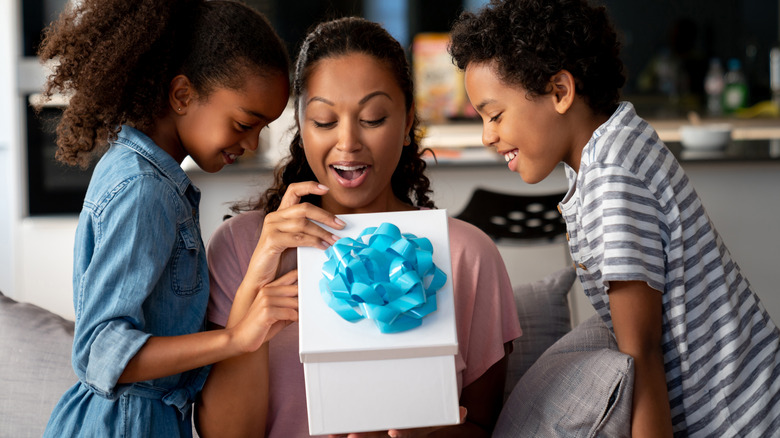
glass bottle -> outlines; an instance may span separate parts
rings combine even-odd
[[[711,58],[709,68],[705,77],[704,86],[707,98],[706,106],[708,114],[714,116],[722,115],[722,106],[721,102],[724,88],[725,87],[724,72],[719,58]]]
[[[741,68],[741,62],[735,58],[731,58],[728,63],[728,71],[724,77],[725,82],[722,101],[723,109],[726,113],[731,113],[739,109],[747,106],[748,96],[748,88],[744,73]]]

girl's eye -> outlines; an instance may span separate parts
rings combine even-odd
[[[362,122],[371,127],[376,127],[382,125],[385,121],[387,117],[381,117],[381,118],[373,120],[362,120],[364,121]]]
[[[336,122],[319,122],[313,119],[313,123],[316,128],[319,128],[326,129],[334,127]]]
[[[500,113],[494,116],[489,119],[489,122],[495,122],[499,120],[502,114],[503,113]]]
[[[240,131],[247,131],[251,130],[252,126],[248,125],[242,123],[236,122],[237,125]]]

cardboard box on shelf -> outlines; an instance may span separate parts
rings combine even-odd
[[[441,123],[453,118],[466,117],[475,117],[476,115],[467,98],[463,81],[463,73],[453,64],[452,59],[447,50],[450,38],[448,33],[423,33],[415,36],[413,41],[412,48],[413,73],[415,85],[415,104],[420,119],[425,123]]]
[[[328,259],[325,251],[313,248],[298,248],[299,300],[299,338],[300,358],[304,366],[309,427],[310,434],[331,434],[455,424],[459,421],[457,377],[455,371],[454,355],[458,352],[446,210],[420,210],[422,211],[340,215],[348,226],[334,234],[355,239],[368,227],[377,227],[384,223],[395,225],[402,232],[428,239],[432,247],[432,261],[446,276],[446,281],[435,294],[436,310],[422,317],[422,325],[395,333],[383,333],[373,319],[367,318],[354,322],[348,321],[330,307],[323,296],[320,283],[323,278],[323,266]]]

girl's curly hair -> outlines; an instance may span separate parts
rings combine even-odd
[[[412,108],[414,91],[410,67],[403,48],[381,25],[358,17],[346,17],[318,24],[307,36],[303,42],[296,61],[292,89],[296,115],[299,109],[299,97],[305,93],[309,77],[321,60],[354,53],[363,53],[382,61],[393,74],[404,95],[407,112]],[[421,157],[425,151],[420,148],[416,134],[419,121],[415,115],[411,131],[411,144],[403,147],[400,159],[391,179],[393,194],[403,201],[413,205],[434,208],[434,203],[429,197],[430,181],[424,174],[426,163]],[[264,210],[267,214],[277,210],[284,194],[291,183],[317,180],[305,157],[299,126],[296,121],[295,133],[289,148],[289,155],[276,167],[273,185],[264,192],[256,204],[232,206],[234,212],[250,209]],[[304,202],[320,205],[320,197],[311,195],[304,198]]]
[[[289,76],[289,59],[284,44],[262,15],[241,3],[227,0],[81,0],[62,13],[58,20],[46,29],[39,53],[41,60],[55,60],[56,65],[43,90],[44,97],[49,100],[55,93],[63,93],[71,98],[57,127],[57,158],[64,163],[85,167],[115,138],[123,123],[145,130],[168,111],[168,87],[174,76],[181,74],[187,76],[201,99],[206,98],[216,88],[240,89],[248,72],[268,76],[280,73]]]
[[[550,78],[564,68],[572,74],[576,82],[576,92],[583,97],[595,113],[610,115],[614,111],[620,98],[620,89],[624,84],[623,64],[619,57],[620,45],[615,31],[603,6],[590,6],[586,0],[494,0],[476,14],[463,12],[452,28],[452,39],[449,51],[458,67],[464,69],[471,63],[487,63],[494,62],[500,79],[510,85],[518,85],[526,89],[532,97],[550,93]]]

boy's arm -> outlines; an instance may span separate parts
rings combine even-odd
[[[635,376],[633,394],[632,437],[657,437],[672,436],[672,427],[661,342],[662,336],[662,293],[641,281],[610,281],[609,294],[610,311],[619,351],[634,357]]]

